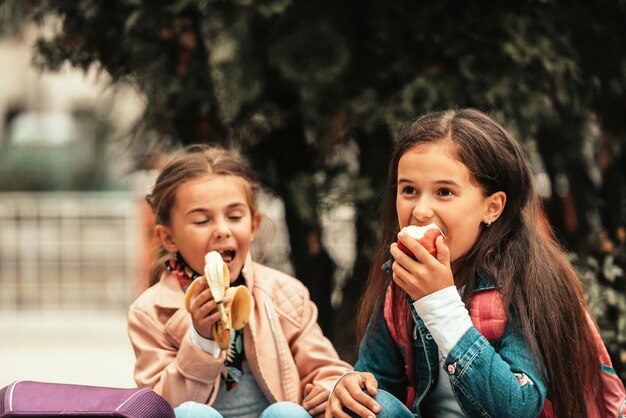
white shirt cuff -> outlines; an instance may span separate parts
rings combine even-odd
[[[189,327],[189,336],[191,341],[193,345],[202,350],[213,355],[216,359],[220,356],[221,350],[216,341],[209,339],[205,338],[198,334],[193,325]]]
[[[445,288],[417,300],[413,304],[418,314],[424,322],[436,343],[443,356],[447,357],[449,353],[467,330],[473,325],[468,311],[463,303],[456,287],[450,286]]]

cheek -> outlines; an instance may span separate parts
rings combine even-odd
[[[204,269],[204,249],[195,248],[193,249],[185,249],[185,251],[181,251],[181,254],[189,266],[195,271],[203,275]]]
[[[239,247],[240,256],[245,257],[250,248],[254,235],[252,234],[250,229],[243,229],[236,233],[235,238],[237,242],[237,246]]]
[[[457,230],[455,234],[450,233],[450,239],[448,244],[451,254],[451,261],[453,261],[467,253],[474,245],[478,237],[479,231],[479,224],[477,227],[467,228],[463,230]]]
[[[411,216],[412,216],[413,206],[405,203],[400,202],[396,202],[396,209],[399,227],[401,228],[409,225]]]

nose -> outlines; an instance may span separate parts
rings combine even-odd
[[[215,226],[214,233],[215,238],[226,238],[230,237],[231,233],[230,228],[226,220],[224,219],[218,219],[216,222]]]
[[[427,221],[434,216],[434,212],[432,208],[428,203],[427,199],[422,197],[417,200],[414,207],[412,211],[412,215],[415,220],[420,223]]]

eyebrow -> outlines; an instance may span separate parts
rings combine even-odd
[[[444,179],[446,180],[439,180],[434,183],[436,184],[443,185],[447,185],[452,186],[461,187],[458,183],[452,180]]]
[[[448,186],[452,186],[461,187],[458,183],[452,180],[446,179],[441,179],[443,180],[438,180],[433,183],[437,185]],[[403,178],[398,179],[398,184],[411,183],[413,183],[413,181],[409,179]]]
[[[235,202],[226,206],[224,209],[227,210],[237,209],[242,207],[246,208],[246,204],[242,202]],[[211,211],[205,208],[199,207],[198,208],[194,208],[188,211],[185,216],[188,215],[196,213],[206,213]]]

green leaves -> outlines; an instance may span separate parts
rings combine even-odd
[[[447,0],[425,2],[341,1],[244,0],[228,1],[194,0],[158,1],[124,0],[38,1],[34,15],[40,24],[51,15],[60,20],[51,36],[38,40],[38,64],[53,70],[68,62],[85,70],[95,63],[117,80],[132,81],[147,98],[144,129],[179,142],[229,142],[259,156],[256,165],[266,178],[276,178],[271,167],[301,167],[305,177],[321,172],[329,178],[342,176],[347,165],[328,162],[342,155],[341,146],[352,139],[358,148],[356,155],[363,160],[363,147],[388,143],[405,121],[432,109],[473,106],[493,113],[509,127],[514,129],[523,143],[534,141],[549,160],[553,149],[579,150],[588,114],[596,115],[603,128],[620,140],[626,131],[622,113],[626,105],[626,53],[622,45],[626,35],[626,10],[620,0],[608,0],[595,4],[579,0],[569,2],[524,0],[513,3],[486,1],[463,3]],[[348,176],[359,199],[370,198],[373,172],[357,181],[353,171]],[[376,153],[377,161],[360,162],[358,171],[376,164],[386,166],[386,153]],[[292,147],[304,143],[312,152],[294,153]]]

